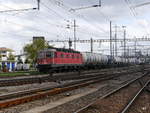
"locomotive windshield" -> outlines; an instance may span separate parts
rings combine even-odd
[[[53,58],[54,56],[54,51],[49,51],[51,50],[43,51],[45,50],[41,51],[38,53],[38,57],[39,59],[46,58]]]
[[[46,53],[46,58],[53,58],[54,54],[53,56],[54,52],[50,51],[49,51],[47,52]]]

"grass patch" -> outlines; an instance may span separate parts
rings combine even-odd
[[[0,77],[4,77],[3,76],[5,77],[10,76],[19,76],[32,75],[36,75],[43,74],[45,73],[40,73],[37,71],[21,71],[17,72],[10,72],[2,73],[4,72],[0,73]]]

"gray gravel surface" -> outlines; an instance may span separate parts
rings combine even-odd
[[[34,107],[41,106],[47,104],[51,102],[53,102],[60,99],[68,96],[69,95],[74,95],[78,94],[83,93],[86,91],[88,91],[92,88],[94,87],[95,88],[96,86],[91,85],[86,87],[85,87],[81,89],[80,88],[72,91],[70,91],[63,93],[53,96],[48,96],[43,99],[38,100],[34,101],[24,104],[13,107],[11,107],[7,109],[0,110],[0,113],[21,113],[19,112],[24,111],[30,109]],[[97,84],[97,86],[98,88],[100,84]]]
[[[14,92],[26,90],[34,88],[37,88],[47,86],[55,86],[59,84],[55,82],[47,82],[45,83],[38,84],[38,83],[33,84],[29,84],[18,86],[12,86],[4,87],[0,87],[0,94],[4,94]]]
[[[80,98],[80,99],[75,100],[63,105],[56,108],[51,111],[50,113],[65,113],[74,111],[80,107],[85,105],[90,102],[94,99],[95,99],[101,95],[104,95],[102,94],[106,93],[115,88],[118,87],[118,84],[122,84],[124,80],[125,81],[129,81],[129,79],[132,79],[136,76],[127,75],[124,77],[120,77],[117,79],[107,81],[96,84],[91,85],[83,88],[81,88],[71,91],[63,93],[53,96],[48,96],[42,99],[34,101],[24,104],[13,107],[9,107],[11,108],[1,110],[0,113],[21,113],[23,111],[30,110],[28,109],[34,108],[38,106],[42,106],[51,102],[53,102],[69,95],[74,95],[82,93],[88,91],[92,88],[95,88],[105,84],[109,87],[106,88],[106,87],[99,90],[93,94],[89,94],[88,96]],[[137,74],[140,76],[141,74],[142,73]],[[117,81],[119,82],[114,82]],[[88,100],[90,101],[87,101]]]
[[[66,81],[62,81],[58,83],[59,82],[44,82],[40,84],[39,83],[29,84],[22,85],[20,86],[21,85],[17,86],[12,86],[4,87],[0,87],[0,94],[4,94],[11,93],[19,91],[27,90],[36,88],[45,87],[51,87],[62,84],[74,82],[72,81],[79,81],[77,80],[68,80]]]

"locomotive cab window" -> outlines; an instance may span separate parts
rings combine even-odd
[[[47,52],[46,55],[46,57],[51,58],[53,57],[53,53],[51,52]]]

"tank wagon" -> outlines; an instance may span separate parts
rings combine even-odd
[[[123,66],[125,63],[123,58],[119,57],[114,57],[114,65],[119,66]]]
[[[101,68],[107,66],[108,61],[108,57],[109,56],[96,53],[85,52],[81,53],[83,58],[83,67],[86,68]]]
[[[129,64],[129,62],[134,64],[135,60],[132,59],[132,60],[128,62],[127,59],[126,59],[119,57],[115,57],[113,58],[108,55],[98,54],[100,53],[82,52],[76,51],[71,49],[57,48],[52,48],[48,49],[42,50],[38,52],[37,67],[40,72],[44,72],[53,71],[58,70],[56,71],[68,70],[77,69],[75,70],[84,69],[90,69],[101,68],[113,66],[124,66],[125,64]]]

